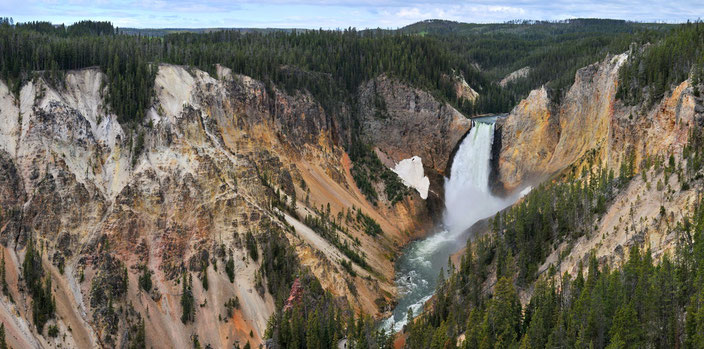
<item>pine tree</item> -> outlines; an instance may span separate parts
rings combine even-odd
[[[205,291],[207,291],[209,286],[208,280],[207,265],[206,267],[201,274],[203,274],[202,281],[202,286]]]
[[[637,348],[642,347],[642,334],[640,330],[640,321],[638,321],[638,317],[631,301],[626,304],[622,304],[616,312],[611,329],[611,337],[624,342],[628,348]]]
[[[6,340],[5,327],[3,322],[1,325],[0,323],[0,349],[7,349],[8,347]]]
[[[685,331],[686,335],[685,344],[685,348],[700,348],[704,347],[704,288],[702,288],[698,295],[693,296],[687,309],[687,312],[685,324]]]
[[[494,297],[489,304],[487,314],[485,321],[488,333],[489,344],[493,347],[498,348],[510,348],[518,345],[521,322],[521,306],[515,289],[510,279],[504,277],[499,280],[496,286]]]
[[[153,286],[151,276],[151,272],[145,264],[142,268],[142,273],[139,277],[138,283],[139,281],[140,288],[147,292],[150,292]]]
[[[259,256],[258,251],[256,240],[252,232],[248,231],[245,236],[246,244],[249,254],[253,261],[257,261]]]
[[[145,324],[144,319],[140,316],[139,320],[137,324],[132,326],[130,333],[129,343],[128,348],[131,349],[142,349],[146,348],[146,339]]]
[[[226,262],[225,269],[227,275],[230,281],[230,282],[234,282],[235,274],[235,269],[233,256],[231,251],[230,250],[229,256]]]
[[[4,252],[4,248],[0,257],[1,261],[0,262],[0,279],[1,287],[3,295],[9,296],[10,295],[9,290],[9,286],[6,279],[6,266]]]
[[[319,337],[318,330],[320,328],[319,315],[317,311],[310,316],[308,316],[308,322],[306,328],[307,329],[306,334],[306,348],[312,349],[317,348],[322,348],[324,347]]]
[[[185,271],[182,277],[182,291],[181,300],[182,312],[181,321],[185,324],[194,321],[195,311],[195,301],[192,292],[192,279],[189,274],[188,278]]]

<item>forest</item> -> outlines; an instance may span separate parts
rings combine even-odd
[[[430,20],[416,23],[399,30],[408,33],[414,33],[437,38],[455,55],[460,57],[460,61],[471,62],[481,69],[482,76],[491,81],[498,81],[512,72],[525,67],[531,68],[526,77],[509,83],[504,86],[505,92],[516,102],[527,95],[530,91],[544,85],[554,90],[553,97],[559,99],[573,82],[576,70],[603,59],[608,54],[617,54],[627,51],[631,44],[641,44],[657,41],[672,29],[673,25],[669,24],[640,23],[621,20],[599,19],[574,19],[562,21],[515,21],[498,24],[474,24],[435,20]]]
[[[628,65],[620,71],[620,81],[618,97],[631,106],[643,103],[646,108],[651,106],[662,98],[665,93],[671,90],[672,84],[678,84],[691,76],[695,86],[704,79],[704,24],[699,21],[694,23],[689,23],[677,27],[662,40],[646,48],[638,48],[630,55]],[[701,92],[695,90],[695,96]],[[671,52],[677,52],[676,56]]]

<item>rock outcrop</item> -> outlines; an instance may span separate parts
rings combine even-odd
[[[550,98],[545,87],[531,92],[528,97],[520,102],[507,117],[499,122],[500,142],[501,146],[498,159],[500,178],[500,182],[509,190],[513,190],[521,184],[530,182],[545,173],[560,136],[560,130],[557,112],[551,107]]]
[[[500,86],[504,87],[510,83],[511,83],[524,78],[527,77],[530,72],[531,68],[527,66],[512,72],[503,78],[499,83]]]
[[[547,168],[547,172],[557,172],[572,164],[590,150],[599,148],[607,142],[610,135],[610,121],[613,116],[619,69],[626,61],[628,55],[623,54],[606,58],[603,62],[586,67],[577,71],[574,84],[566,94],[561,104],[558,118],[560,126],[560,136]]]
[[[615,97],[618,81],[618,69],[626,60],[626,54],[608,57],[602,62],[585,67],[577,72],[575,82],[558,105],[552,105],[547,91],[543,88],[533,91],[500,123],[502,145],[499,156],[499,171],[496,179],[509,191],[532,180],[545,178],[569,168],[579,168],[586,160],[618,170],[621,163],[630,154],[638,164],[647,156],[677,154],[681,153],[696,114],[694,96],[687,80],[678,86],[655,107],[645,112],[640,106],[625,106]]]
[[[449,155],[471,127],[471,121],[449,105],[438,101],[428,92],[408,86],[390,77],[382,76],[368,82],[360,88],[360,117],[362,121],[362,138],[374,145],[396,163],[414,156],[420,156],[426,168],[440,174],[446,174],[447,165],[450,160]],[[385,112],[377,113],[379,103],[375,106],[376,97],[383,98]]]
[[[499,180],[507,191],[512,191],[524,182],[541,179],[565,169],[591,150],[607,146],[610,135],[610,122],[614,116],[614,107],[619,68],[625,62],[627,54],[608,57],[602,62],[580,69],[576,74],[575,81],[558,106],[552,105],[545,87],[534,91],[511,112],[501,125],[502,147],[499,159]]]
[[[449,175],[449,165],[456,149],[471,127],[471,121],[450,105],[436,100],[430,93],[404,84],[393,78],[383,75],[364,83],[359,90],[359,106],[358,115],[361,121],[360,136],[364,142],[373,145],[383,164],[392,169],[403,160],[416,156],[421,159],[424,169],[424,174],[429,179],[427,200],[417,201],[408,206],[412,216],[421,218],[415,220],[412,231],[422,231],[430,229],[440,220],[444,207],[444,178]]]
[[[450,81],[454,90],[454,93],[458,100],[463,100],[467,102],[474,102],[479,97],[479,93],[474,90],[466,81],[463,76],[455,73],[454,77],[445,76],[446,79],[450,79]]]

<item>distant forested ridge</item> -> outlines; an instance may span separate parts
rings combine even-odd
[[[480,67],[484,77],[492,81],[497,81],[514,71],[529,66],[530,71],[526,78],[508,84],[505,89],[516,101],[526,96],[532,90],[544,84],[556,91],[555,96],[559,98],[573,82],[576,70],[603,59],[606,54],[617,54],[627,51],[631,43],[643,43],[656,41],[668,32],[674,25],[668,24],[638,23],[621,20],[599,19],[574,19],[562,21],[515,21],[499,24],[474,24],[435,20],[424,21],[399,29],[403,32],[435,37],[442,41],[447,49],[464,61],[472,62]]]

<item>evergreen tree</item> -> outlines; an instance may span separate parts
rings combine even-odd
[[[234,260],[232,254],[230,250],[229,256],[226,262],[225,269],[227,275],[230,281],[230,282],[234,282],[235,275],[235,271]]]
[[[43,277],[44,273],[41,256],[34,246],[33,241],[28,241],[22,268],[23,278],[26,286],[32,298],[32,319],[39,332],[43,331],[44,325],[48,320],[54,317],[55,307],[51,290],[51,280],[50,276]]]
[[[133,326],[132,330],[130,333],[129,349],[142,349],[146,348],[146,339],[145,324],[144,320],[141,316],[137,324]]]
[[[142,269],[142,273],[139,277],[138,283],[139,281],[140,288],[147,292],[150,292],[153,286],[151,276],[151,272],[148,267],[145,265],[140,269]]]
[[[202,286],[205,291],[207,291],[209,286],[208,280],[207,267],[206,265],[206,267],[202,272]]]
[[[195,315],[195,301],[192,292],[192,280],[191,276],[184,272],[181,279],[182,287],[181,304],[182,308],[182,312],[181,321],[185,324],[194,321]]]
[[[10,296],[9,287],[9,286],[6,279],[6,266],[4,252],[4,248],[0,257],[0,282],[3,295],[8,296]]]
[[[499,280],[496,286],[494,297],[489,303],[487,314],[485,318],[485,325],[487,338],[481,341],[488,343],[490,347],[497,348],[512,348],[518,344],[521,324],[521,306],[515,289],[512,283],[508,278],[504,277]]]
[[[642,339],[642,335],[640,331],[640,326],[636,312],[631,301],[629,303],[621,305],[616,312],[611,329],[611,337],[613,338],[610,345],[623,345],[622,348],[640,348],[643,346]]]
[[[256,239],[255,240],[254,236],[251,231],[247,231],[245,238],[247,249],[251,258],[256,262],[257,261],[259,257]]]
[[[686,335],[685,344],[685,348],[700,348],[704,347],[704,286],[698,294],[692,297],[690,304],[687,308],[685,331]]]
[[[5,327],[3,322],[1,325],[0,323],[0,349],[8,349],[8,346],[6,340]]]

